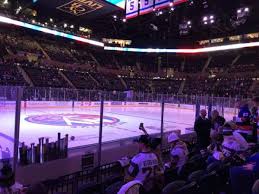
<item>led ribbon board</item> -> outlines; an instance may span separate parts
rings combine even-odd
[[[34,30],[58,36],[70,39],[75,40],[86,43],[97,46],[104,47],[104,43],[93,40],[88,39],[81,37],[70,34],[69,34],[46,28],[19,21],[11,19],[6,17],[0,16],[0,22],[9,24],[13,24],[14,25],[23,27]]]
[[[244,43],[234,44],[219,46],[210,47],[193,49],[164,49],[142,48],[130,48],[112,47],[104,47],[105,50],[116,51],[133,52],[137,52],[156,53],[203,53],[220,51],[231,50],[246,48],[253,47],[259,47],[259,42],[252,42],[250,43]]]
[[[230,50],[240,49],[244,48],[255,47],[259,47],[259,42],[242,43],[219,46],[201,48],[191,49],[162,49],[156,48],[158,49],[150,48],[132,48],[112,47],[104,46],[104,43],[98,41],[92,40],[77,36],[61,32],[30,24],[11,19],[6,17],[0,16],[0,22],[8,24],[12,24],[18,26],[19,26],[46,33],[70,39],[79,41],[93,45],[97,46],[104,47],[104,51],[105,50],[115,51],[132,52],[136,52],[157,53],[201,53],[212,52]]]

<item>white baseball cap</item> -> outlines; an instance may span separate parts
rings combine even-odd
[[[170,143],[174,141],[179,140],[179,136],[175,133],[171,133],[168,137],[168,143]]]

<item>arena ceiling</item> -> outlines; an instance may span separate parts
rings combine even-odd
[[[163,10],[163,13],[159,15],[155,12],[123,22],[125,14],[123,9],[104,0],[38,0],[34,3],[30,0],[17,0],[24,8],[35,9],[39,17],[50,18],[48,17],[58,18],[59,22],[63,22],[68,21],[73,24],[86,26],[93,30],[93,35],[97,38],[114,38],[131,39],[136,44],[150,46],[156,46],[163,45],[163,47],[170,45],[171,47],[179,42],[188,44],[199,40],[228,36],[236,34],[255,32],[259,31],[259,0],[233,0],[229,1],[225,0],[189,0],[189,2],[177,7],[172,11],[168,9]],[[237,10],[242,7],[249,7],[250,12],[243,24],[237,26],[233,26],[233,18],[236,18]],[[182,35],[178,26],[184,22],[191,21],[192,25],[187,34]],[[207,15],[213,15],[216,21],[211,25],[203,25],[202,18]],[[78,2],[81,4],[72,4]]]
[[[106,1],[100,0],[44,0],[19,0],[19,2],[23,8],[27,8],[31,9],[36,10],[38,17],[47,17],[58,18],[60,22],[60,20],[64,20],[69,21],[72,23],[81,23],[85,24],[85,23],[96,19],[104,16],[115,11],[120,11],[118,10],[122,9]]]

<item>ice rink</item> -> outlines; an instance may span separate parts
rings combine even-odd
[[[75,140],[69,140],[69,147],[73,147],[96,143],[98,142],[99,135],[100,107],[96,106],[69,108],[62,106],[51,107],[45,106],[38,108],[23,107],[21,112],[20,125],[20,143],[24,141],[26,145],[30,145],[32,143],[38,143],[40,137],[48,138],[52,141],[57,141],[57,133],[60,132],[62,136],[69,133],[69,137],[74,136]],[[160,133],[161,123],[161,108],[158,104],[149,106],[145,104],[144,106],[140,105],[136,106],[111,106],[105,105],[104,109],[103,132],[103,141],[110,141],[130,137],[137,136],[141,134],[138,128],[140,123],[143,123],[149,134]],[[195,112],[194,108],[187,109],[183,108],[173,107],[168,104],[165,104],[164,119],[164,131],[181,130],[182,135],[189,132],[184,129],[193,127],[195,116]],[[0,143],[2,151],[2,158],[7,157],[9,150],[12,154],[13,147],[14,127],[14,107],[0,110]],[[230,118],[234,115],[224,115]]]

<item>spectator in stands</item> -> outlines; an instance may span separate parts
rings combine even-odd
[[[238,118],[241,119],[241,122],[246,125],[248,124],[248,125],[250,124],[250,120],[249,119],[251,116],[251,112],[250,112],[248,104],[243,104],[245,105],[241,106],[238,114]]]
[[[248,148],[248,144],[246,140],[236,131],[233,132],[233,130],[231,126],[231,124],[227,123],[224,125],[223,132],[224,140],[222,144],[222,149],[224,156],[228,158],[247,150]]]
[[[217,110],[213,110],[211,116],[212,128],[218,132],[219,127],[223,126],[225,122],[225,118],[219,115],[219,112]]]
[[[187,146],[184,142],[180,141],[180,140],[179,136],[175,133],[171,133],[168,137],[168,142],[171,146],[171,149],[170,153],[171,157],[171,161],[168,165],[167,163],[167,167],[171,168],[176,169],[177,173],[178,174],[179,174],[182,168],[185,164],[188,158],[188,154],[189,154],[187,147]]]
[[[207,148],[210,155],[207,160],[208,164],[213,163],[211,162],[219,161],[224,159],[223,156],[224,158],[222,151],[222,145],[224,138],[222,134],[218,133],[211,133],[211,144],[207,147],[209,148]]]
[[[138,140],[135,141],[138,142],[140,153],[139,153],[131,159],[130,164],[128,171],[129,175],[135,180],[137,180],[143,183],[149,178],[153,177],[156,173],[158,165],[158,160],[157,156],[153,153],[151,151],[149,137],[145,135],[141,135]]]
[[[160,146],[159,146],[161,143],[161,138],[158,138],[150,136],[146,130],[143,123],[140,123],[139,130],[144,132],[145,135],[148,136],[150,144],[151,151],[156,154],[157,157],[159,161],[159,167],[162,168],[163,168],[163,162],[161,157],[161,153]]]
[[[257,123],[259,120],[258,108],[255,106],[253,108],[252,106],[251,113],[251,122],[253,122]]]
[[[245,163],[241,166],[235,166],[230,169],[230,180],[232,187],[232,193],[234,194],[238,194],[245,193],[243,194],[251,193],[251,187],[253,192],[252,194],[256,193],[257,194],[258,192],[258,181],[255,180],[258,179],[259,175],[259,154],[257,153],[248,158]],[[257,189],[257,193],[256,191]]]
[[[145,135],[141,135],[136,142],[138,142],[139,148],[140,153],[135,156],[131,159],[130,164],[128,169],[128,173],[130,177],[126,177],[127,181],[132,179],[132,177],[135,181],[139,181],[143,183],[143,187],[147,193],[153,192],[157,193],[162,188],[163,184],[163,169],[160,168],[158,158],[155,153],[152,152],[152,150],[149,137]]]
[[[210,143],[210,130],[212,125],[210,120],[206,118],[207,113],[205,109],[203,109],[200,111],[200,115],[196,120],[194,126],[194,130],[196,131],[197,135],[197,145],[199,150],[207,149],[207,145],[208,147]]]
[[[256,180],[252,188],[252,194],[259,194],[259,179],[257,180]]]

